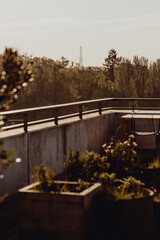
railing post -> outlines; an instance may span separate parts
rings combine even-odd
[[[58,109],[55,109],[54,111],[55,115],[55,120],[54,118],[55,125],[58,125]]]
[[[133,100],[132,107],[132,121],[131,126],[132,124],[131,130],[132,128],[132,132],[135,136],[135,121],[133,117],[134,113],[135,105],[135,100]]]
[[[132,114],[134,114],[134,113],[135,105],[134,107],[135,101],[133,99],[132,108]]]
[[[99,102],[99,114],[102,115],[102,104],[103,103]]]
[[[79,105],[79,117],[82,121],[82,105]]]
[[[24,116],[24,131],[27,132],[28,130],[28,113],[25,113]]]

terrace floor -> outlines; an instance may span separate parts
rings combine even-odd
[[[11,196],[4,201],[4,202],[0,204],[0,240],[23,240],[20,236],[20,232],[18,220],[18,200],[17,195],[13,195],[15,196]],[[124,239],[120,239],[118,240],[122,240]],[[140,240],[144,240],[146,239],[142,239]],[[157,240],[157,238],[154,239]],[[44,240],[46,240],[45,238]]]
[[[5,201],[0,204],[0,240],[18,240],[19,238],[19,234],[18,215],[18,199],[17,194],[13,194],[12,196],[7,197]]]

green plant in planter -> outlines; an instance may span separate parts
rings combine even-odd
[[[102,183],[103,189],[103,193],[106,193],[104,194],[108,197],[106,198],[112,199],[113,197],[112,192],[116,185],[117,180],[116,175],[117,174],[113,173],[110,174],[106,172],[105,173],[101,173],[99,177],[99,181]]]
[[[65,167],[67,174],[68,180],[75,181],[76,181],[79,179],[80,179],[87,182],[94,182],[98,181],[99,177],[100,174],[107,171],[110,165],[107,161],[107,160],[106,156],[100,156],[100,154],[86,151],[86,152],[82,154],[81,155],[79,151],[74,151],[70,150],[69,154],[65,159]]]
[[[107,160],[110,164],[110,168],[111,172],[126,171],[136,168],[140,166],[140,160],[141,159],[137,158],[137,154],[135,150],[136,145],[137,146],[134,135],[129,135],[128,139],[127,140],[122,142],[114,137],[112,137],[111,142],[107,145],[108,144],[104,144],[102,147],[104,148],[105,155],[107,158]]]
[[[80,192],[88,188],[88,186],[92,185],[91,184],[80,179],[78,179],[78,185],[76,187],[76,191],[79,192]]]
[[[117,178],[115,173],[104,173],[100,175],[100,179],[103,185],[103,191],[95,200],[92,208],[94,213],[92,218],[93,224],[93,240],[95,235],[97,237],[94,239],[102,239],[107,232],[108,239],[114,239],[112,240],[123,239],[128,239],[132,240],[137,239],[139,240],[144,239],[150,240],[153,239],[153,200],[152,198],[154,193],[148,189],[146,189],[144,183],[138,180],[131,176],[121,179]]]
[[[160,168],[160,162],[159,158],[154,159],[152,162],[149,162],[147,168],[150,169],[156,169]]]
[[[130,199],[134,199],[146,197],[148,194],[148,193],[144,186],[146,185],[132,176],[128,176],[130,177],[120,179],[116,178],[116,174],[115,173],[107,174],[109,173],[104,173],[100,175],[100,179],[102,183],[105,194],[107,199],[115,200]]]
[[[78,150],[74,151],[70,150],[69,155],[65,157],[65,161],[64,165],[67,173],[68,180],[75,181],[81,178],[82,180],[83,172],[83,161],[81,161],[81,156],[79,151]]]
[[[35,166],[33,169],[33,181],[38,182],[40,182],[40,185],[37,186],[38,190],[44,191],[48,191],[51,186],[51,184],[54,179],[55,175],[54,171],[50,168],[46,168],[43,164],[42,164]]]
[[[43,191],[66,192],[80,192],[84,190],[91,184],[80,179],[78,179],[77,184],[72,185],[68,186],[67,183],[63,183],[65,184],[55,182],[55,176],[56,176],[53,170],[50,168],[45,167],[44,164],[41,164],[34,167],[33,172],[34,170],[33,177],[33,181],[35,182],[39,182],[40,184],[35,186],[34,189],[36,190]]]
[[[141,170],[139,174],[139,176],[142,180],[143,181],[150,187],[152,187],[158,190],[159,192],[160,190],[160,164],[159,157],[156,158],[151,161],[148,161],[146,164]]]
[[[120,184],[118,187],[118,191],[117,192],[115,191],[114,195],[117,200],[120,199],[134,199],[146,197],[148,194],[145,188],[144,189],[145,184],[135,178],[131,176],[127,177],[129,178],[124,178],[121,180],[119,180]]]
[[[154,202],[160,203],[160,192],[156,192],[154,198]]]

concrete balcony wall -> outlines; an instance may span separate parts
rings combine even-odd
[[[64,130],[64,126],[56,126],[54,127],[48,128],[29,132],[28,135],[29,140],[28,143],[28,148],[29,155],[28,159],[29,165],[29,171],[30,181],[32,180],[31,177],[33,166],[35,166],[42,163],[46,166],[53,168],[56,174],[62,172],[63,168],[63,161],[65,149],[65,145],[64,134],[65,136]]]
[[[66,126],[66,151],[67,155],[70,149],[75,150],[79,150],[82,152],[85,150],[97,152],[100,152],[102,148],[102,145],[110,140],[111,136],[113,136],[115,131],[115,116],[113,112],[112,114],[102,115],[104,116],[95,117],[81,121],[78,121],[74,124],[70,124]]]
[[[84,116],[84,120],[74,119],[69,119],[60,121],[58,126],[53,125],[53,123],[38,125],[29,128],[29,132],[25,133],[22,129],[0,133],[0,136],[3,142],[1,149],[7,149],[5,150],[15,149],[15,157],[18,157],[22,159],[21,163],[16,164],[12,164],[10,168],[4,171],[5,178],[0,180],[0,190],[1,194],[6,193],[11,193],[31,182],[31,178],[33,166],[42,163],[53,168],[57,174],[63,171],[64,161],[64,155],[68,154],[70,149],[74,150],[78,150],[82,152],[86,150],[90,151],[99,152],[101,151],[102,144],[108,143],[111,137],[117,134],[119,128],[122,122],[121,117],[129,112],[125,111],[121,111],[114,112],[112,111],[102,115],[94,114],[91,116]],[[138,144],[138,149],[142,149],[155,150],[156,142],[156,135],[150,136],[136,136],[136,141]],[[155,130],[158,130],[158,122],[155,121],[153,125],[153,121],[140,120],[136,120],[135,125],[136,131],[153,131],[153,126]]]
[[[21,163],[13,164],[8,170],[4,171],[5,178],[0,181],[0,189],[1,194],[6,193],[12,193],[31,182],[32,169],[34,165],[42,163],[53,168],[56,173],[59,173],[63,171],[64,161],[64,155],[68,154],[70,149],[75,150],[79,150],[82,152],[86,150],[91,151],[100,152],[102,144],[109,141],[115,130],[115,112],[109,112],[109,113],[102,115],[103,116],[94,114],[92,117],[84,116],[84,120],[76,120],[72,121],[67,120],[66,122],[60,123],[60,121],[58,126],[56,126],[51,123],[42,127],[37,126],[29,129],[27,133],[23,133],[23,129],[15,131],[15,133],[10,134],[9,132],[1,133],[0,136],[4,144],[3,144],[2,148],[7,150],[14,149],[15,151],[15,157],[19,157],[22,159]]]
[[[7,169],[2,172],[0,170],[0,173],[3,173],[5,177],[2,179],[0,179],[0,195],[3,194],[7,193],[7,194],[15,192],[18,189],[24,186],[28,181],[28,158],[27,145],[28,147],[27,138],[27,133],[23,133],[18,135],[7,137],[2,140],[3,142],[3,146],[2,144],[1,149],[9,150],[14,149],[15,153],[13,157],[14,158],[20,158],[23,160],[19,163],[13,164]]]

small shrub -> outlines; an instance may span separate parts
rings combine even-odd
[[[82,154],[81,155],[79,151],[73,151],[71,150],[68,156],[65,160],[65,166],[67,174],[68,180],[75,181],[76,181],[79,179],[80,179],[87,182],[94,182],[98,181],[99,177],[100,174],[107,171],[110,165],[107,161],[107,158],[104,156],[100,156],[100,154],[92,152],[86,152]]]
[[[33,168],[34,172],[33,177],[33,179],[36,183],[37,181],[40,182],[40,185],[38,185],[38,190],[46,191],[50,188],[51,184],[51,183],[54,179],[55,175],[54,171],[50,168],[46,168],[43,164],[40,164]]]
[[[43,164],[41,164],[34,167],[33,179],[35,182],[39,182],[39,184],[35,187],[33,188],[36,190],[43,191],[47,191],[47,192],[51,191],[58,192],[80,192],[84,190],[90,186],[90,183],[85,182],[80,179],[79,179],[77,184],[70,184],[64,183],[66,184],[58,183],[54,181],[55,175],[54,171],[50,168],[45,167]]]
[[[159,158],[154,159],[151,163],[150,161],[148,164],[148,167],[146,168],[151,169],[155,169],[160,168],[160,162]]]
[[[67,174],[68,180],[75,181],[77,181],[79,179],[83,179],[83,161],[81,161],[81,159],[80,152],[76,150],[77,151],[74,151],[70,150],[68,157],[65,157],[65,167]]]
[[[144,187],[144,183],[143,183],[139,180],[138,180],[131,176],[130,176],[126,178],[118,179],[117,180],[115,172],[110,174],[106,173],[100,175],[100,179],[103,185],[103,188],[107,199],[115,200],[130,199],[135,199],[144,197],[148,195],[148,193],[146,189]]]
[[[31,68],[28,64],[28,66],[24,65],[24,64],[18,55],[18,52],[14,50],[11,48],[6,48],[4,53],[2,57],[2,60],[3,68],[0,74],[0,110],[1,112],[9,109],[11,104],[12,104],[17,101],[18,97],[18,93],[25,87],[26,87],[28,83],[34,81],[34,76]],[[0,150],[0,179],[4,177],[3,173],[3,169],[5,169],[9,167],[12,163],[21,162],[20,158],[14,159],[10,157],[12,157],[14,153],[12,150],[8,152],[4,149]],[[4,126],[6,119],[4,116],[0,116],[0,131],[2,131],[2,127]],[[0,197],[0,202],[4,200],[6,195]],[[0,145],[2,145],[3,144],[1,140]]]
[[[109,145],[105,144],[103,146],[106,158],[110,165],[110,168],[111,172],[126,171],[128,171],[137,167],[140,165],[140,161],[137,157],[136,159],[137,154],[135,150],[135,148],[137,145],[135,141],[134,135],[130,135],[127,141],[122,142],[114,137],[112,137],[112,139]]]
[[[87,182],[83,181],[80,179],[78,181],[78,185],[76,187],[76,191],[80,192],[88,188],[91,184]]]

